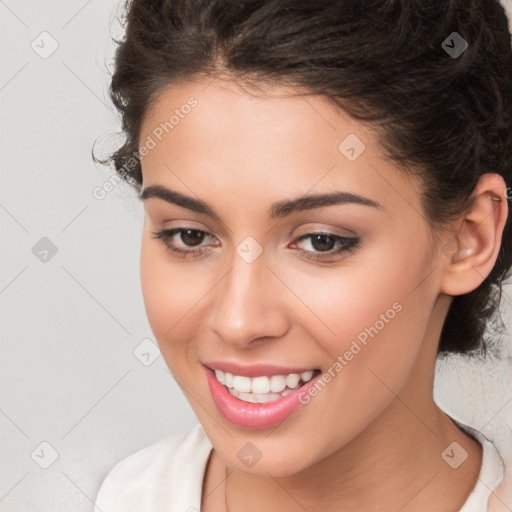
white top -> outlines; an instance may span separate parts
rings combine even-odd
[[[94,512],[200,512],[202,486],[207,460],[213,447],[200,423],[188,431],[171,435],[147,447],[140,450],[117,463],[104,479],[97,494]],[[482,464],[476,485],[459,512],[486,512],[491,493],[498,488],[504,477],[504,463],[494,444],[478,431],[452,419],[456,425],[479,442],[483,448]]]

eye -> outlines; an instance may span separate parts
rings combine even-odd
[[[346,252],[350,253],[356,250],[360,243],[360,239],[356,237],[346,237],[324,232],[317,232],[313,233],[304,234],[289,246],[295,249],[300,242],[310,239],[308,244],[312,249],[305,249],[299,248],[298,253],[302,256],[315,261],[331,259],[332,257]],[[191,257],[193,258],[211,253],[211,247],[201,245],[203,241],[209,237],[213,239],[208,233],[202,230],[187,228],[174,228],[162,230],[158,232],[153,232],[155,239],[162,239],[167,249],[181,257]],[[177,245],[174,239],[179,233],[183,246]]]
[[[207,232],[201,230],[188,228],[174,228],[172,229],[167,229],[157,232],[153,232],[155,239],[162,239],[167,249],[179,256],[186,257],[190,254],[193,258],[210,252],[212,250],[200,245],[205,238],[209,236]],[[181,240],[184,244],[184,248],[177,245],[172,241],[179,232]]]
[[[309,239],[308,245],[314,250],[299,249],[298,251],[301,256],[317,261],[330,259],[334,256],[347,252],[348,253],[354,252],[360,243],[360,239],[356,237],[346,237],[324,232],[317,232],[303,235],[290,245],[296,247],[299,242]]]

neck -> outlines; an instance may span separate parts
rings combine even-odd
[[[285,477],[257,477],[234,471],[230,472],[226,480],[226,503],[230,512],[283,511],[333,511],[359,512],[367,510],[400,510],[410,512],[438,509],[449,510],[459,510],[475,485],[481,463],[481,445],[459,430],[447,416],[432,402],[430,416],[416,416],[397,398],[386,412],[366,430],[341,449],[314,465],[299,473]],[[455,440],[468,454],[468,458],[458,469],[453,469],[440,455]]]

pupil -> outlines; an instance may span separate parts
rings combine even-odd
[[[315,235],[314,237],[313,235],[311,242],[315,250],[326,251],[328,251],[332,249],[333,242],[334,240],[332,236],[328,235]],[[326,241],[326,239],[330,240],[326,243],[321,243],[322,240]]]
[[[181,236],[183,243],[184,241],[186,245],[199,245],[204,237],[204,233],[202,233],[198,230],[190,229],[186,229],[188,230],[183,231]],[[191,233],[196,235],[197,236],[190,235]]]

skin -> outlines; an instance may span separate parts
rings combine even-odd
[[[419,200],[420,183],[399,171],[380,151],[376,132],[330,104],[321,96],[303,96],[298,89],[268,89],[264,95],[241,87],[230,80],[198,78],[166,87],[145,117],[139,141],[146,141],[156,127],[194,96],[199,104],[142,159],[143,188],[157,184],[204,201],[220,216],[220,221],[157,198],[146,199],[140,265],[142,290],[148,319],[168,367],[188,399],[214,448],[208,462],[203,485],[203,511],[224,511],[226,492],[230,512],[272,511],[458,511],[477,482],[482,456],[480,444],[459,430],[433,400],[432,392],[437,345],[452,296],[474,290],[491,270],[497,258],[507,214],[507,201],[495,202],[491,196],[502,197],[506,184],[498,174],[485,174],[477,185],[471,210],[434,244]],[[250,364],[261,362],[328,370],[365,328],[372,326],[396,301],[403,307],[314,398],[275,428],[250,430],[232,425],[216,410],[200,362],[215,359]],[[382,204],[380,209],[354,204],[335,205],[296,213],[282,219],[270,219],[268,209],[276,201],[338,190],[354,192]],[[343,236],[358,236],[361,242],[354,252],[334,255],[320,262],[299,255],[298,247],[319,254],[323,248],[299,236],[320,230]],[[177,233],[171,241],[180,248],[210,247],[209,253],[193,258],[173,254],[152,232],[178,227],[203,230],[209,234],[196,242]],[[355,161],[349,161],[337,148],[348,134],[355,134],[367,147]],[[236,253],[236,247],[250,235],[264,250],[250,265]],[[454,441],[469,457],[455,470],[440,455]],[[250,441],[263,455],[253,467],[247,469],[236,453]],[[464,258],[455,258],[461,248],[472,250]]]
[[[510,512],[512,504],[512,479],[510,474],[506,474],[502,483],[491,496],[488,503],[488,512]],[[508,468],[509,466],[505,467]]]

